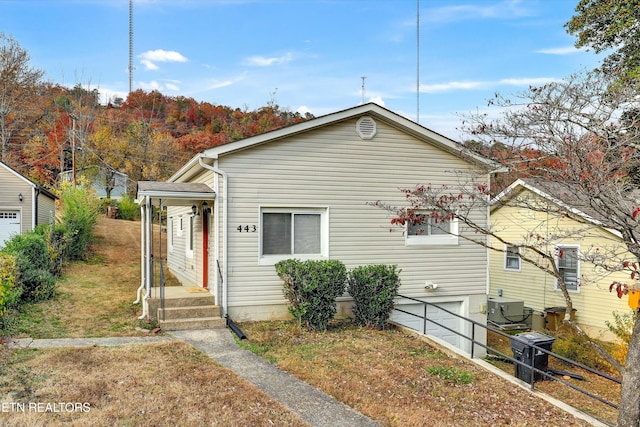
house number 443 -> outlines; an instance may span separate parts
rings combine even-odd
[[[256,225],[239,225],[237,228],[238,232],[256,232],[257,230],[257,229]]]

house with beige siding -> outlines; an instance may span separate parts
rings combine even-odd
[[[488,254],[486,249],[461,237],[462,233],[472,233],[453,221],[450,225],[452,233],[417,233],[391,225],[389,212],[371,204],[379,200],[397,206],[407,203],[401,190],[421,184],[447,185],[454,189],[459,185],[459,171],[476,172],[486,184],[495,165],[486,159],[465,151],[460,144],[375,104],[366,104],[277,130],[209,149],[194,157],[162,185],[139,183],[138,199],[142,205],[155,206],[161,201],[167,206],[167,267],[184,285],[205,288],[213,295],[225,314],[237,321],[280,319],[289,317],[280,279],[273,265],[283,259],[333,259],[343,261],[348,269],[367,264],[395,264],[402,270],[400,294],[421,301],[436,303],[445,310],[430,306],[428,315],[459,331],[469,326],[449,312],[485,323]],[[429,332],[464,348],[464,340],[443,328],[430,326]],[[406,311],[421,313],[424,307],[418,302],[406,299],[398,302]],[[419,329],[422,322],[396,313],[394,320]],[[350,297],[339,298],[339,315],[347,315],[351,307]],[[487,221],[487,211],[477,212],[481,221]]]
[[[4,242],[17,234],[23,234],[33,230],[37,225],[50,223],[54,222],[56,196],[43,187],[35,183],[4,163],[0,162],[0,248],[4,246]]]
[[[545,253],[553,254],[558,270],[563,277],[575,311],[573,315],[574,319],[587,333],[597,338],[612,339],[605,322],[614,322],[613,312],[622,314],[631,312],[626,298],[620,299],[608,289],[614,281],[625,282],[629,281],[629,273],[621,271],[608,271],[589,262],[595,254],[611,258],[612,266],[621,265],[627,253],[617,232],[603,227],[596,216],[586,205],[571,201],[570,192],[562,190],[562,185],[528,180],[517,180],[494,199],[491,214],[491,226],[505,243],[501,244],[494,239],[492,244],[503,251],[491,251],[490,256],[490,284],[489,297],[508,304],[517,300],[533,310],[533,315],[545,315],[547,328],[555,329],[564,317],[565,300],[554,276],[521,259],[525,245],[533,246],[533,240],[539,241],[538,248]],[[546,261],[534,256],[536,263],[544,265]],[[506,315],[505,323],[513,319]]]

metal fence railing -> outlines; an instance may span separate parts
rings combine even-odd
[[[531,389],[535,389],[536,378],[542,378],[551,379],[613,408],[618,409],[618,405],[579,387],[561,378],[555,376],[547,370],[536,366],[536,357],[528,357],[523,360],[503,353],[497,349],[486,344],[484,339],[479,340],[477,333],[483,332],[482,338],[486,336],[486,332],[491,332],[508,339],[513,346],[515,342],[517,347],[529,348],[532,353],[538,356],[555,358],[571,366],[589,372],[616,384],[621,384],[620,380],[607,374],[566,358],[549,350],[543,346],[536,345],[524,339],[517,337],[455,313],[440,306],[436,303],[432,303],[398,294],[398,299],[406,300],[423,305],[421,314],[401,309],[402,305],[395,304],[394,311],[408,315],[422,320],[422,328],[421,333],[427,335],[427,326],[431,324],[448,331],[469,342],[470,346],[470,357],[474,359],[477,347],[484,348],[488,354],[494,354],[522,369],[527,375]],[[465,327],[460,330],[453,329],[428,317],[428,306],[434,307],[465,322],[470,327]]]

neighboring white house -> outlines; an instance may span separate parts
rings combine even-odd
[[[111,169],[94,166],[80,169],[76,172],[76,179],[84,178],[89,181],[96,194],[100,198],[108,198],[114,200],[119,200],[128,194],[128,188],[129,182],[128,175]],[[71,182],[73,179],[73,170],[62,171],[58,176],[60,180],[66,182]]]
[[[468,152],[457,143],[375,104],[366,104],[260,135],[209,149],[194,157],[170,178],[165,186],[146,186],[137,194],[143,206],[157,205],[160,200],[167,209],[168,268],[185,285],[207,287],[215,296],[224,313],[238,321],[285,318],[289,316],[280,278],[276,275],[274,263],[287,258],[342,260],[348,269],[367,264],[396,264],[402,270],[400,294],[423,301],[438,303],[442,308],[483,323],[488,285],[488,250],[455,235],[426,234],[416,235],[391,225],[389,212],[370,204],[379,200],[395,205],[405,204],[405,195],[399,190],[420,184],[449,185],[453,192],[460,183],[456,171],[479,172],[485,185],[496,164]],[[464,322],[442,310],[430,308],[429,315],[458,331],[468,329]],[[429,332],[466,349],[467,342],[444,329],[430,327]],[[396,314],[393,319],[421,330],[422,320]],[[422,304],[405,299],[401,301],[403,309],[422,314]],[[340,299],[339,314],[347,314],[352,304],[347,296]],[[454,222],[450,224],[454,233],[473,233]],[[480,211],[478,217],[485,220],[489,212]],[[435,289],[426,289],[428,284],[436,284]]]
[[[57,197],[45,188],[33,182],[4,163],[0,162],[0,248],[4,246],[4,242],[16,234],[23,234],[33,230],[36,225],[53,223],[55,214],[55,201]]]

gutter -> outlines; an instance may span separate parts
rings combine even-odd
[[[222,233],[223,241],[222,256],[223,256],[222,279],[222,299],[221,303],[222,309],[222,313],[225,317],[228,313],[228,294],[227,290],[228,276],[228,235],[227,231],[228,215],[228,195],[229,179],[227,173],[219,169],[204,162],[203,158],[209,158],[202,152],[198,158],[200,166],[215,173],[224,179],[224,185],[222,201],[223,203],[223,222],[222,226],[223,234]],[[218,217],[216,217],[215,226],[215,250],[216,254],[219,254],[219,224]],[[218,159],[211,158],[215,161]],[[216,188],[216,193],[218,189]]]

